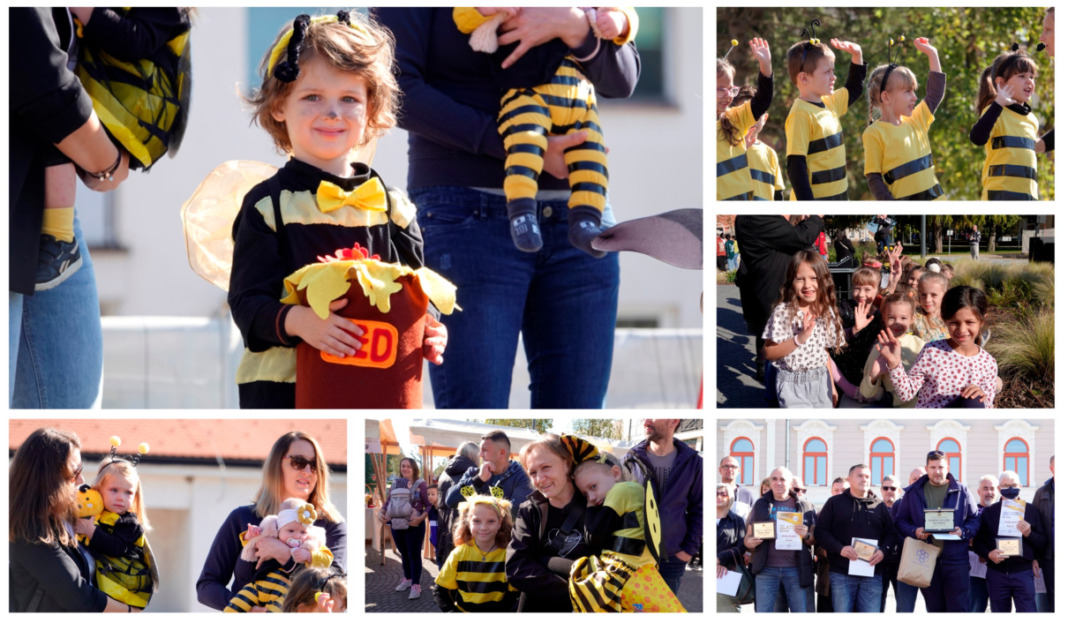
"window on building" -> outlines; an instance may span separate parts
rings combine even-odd
[[[883,479],[887,476],[895,474],[894,453],[894,446],[891,440],[884,437],[880,437],[873,441],[870,450],[870,459],[871,483],[881,483]]]
[[[827,486],[827,462],[828,458],[826,442],[818,437],[809,438],[804,444],[803,459],[803,481],[805,485],[822,486]]]
[[[1016,437],[1009,440],[1006,444],[1004,450],[1004,470],[1016,472],[1019,475],[1021,487],[1030,487],[1028,474],[1029,460],[1029,451],[1028,444],[1021,438]]]
[[[755,464],[754,462],[755,450],[753,442],[749,439],[744,437],[739,437],[732,442],[730,452],[730,456],[734,457],[739,463],[740,467],[740,474],[738,477],[741,484],[750,486],[754,484],[754,476]]]
[[[945,438],[938,443],[936,449],[945,453],[949,466],[949,471],[958,482],[961,478],[961,446],[959,442],[952,438]]]

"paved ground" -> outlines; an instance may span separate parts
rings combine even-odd
[[[767,406],[763,397],[763,385],[754,379],[755,338],[747,332],[742,313],[739,290],[734,284],[716,285],[717,311],[716,341],[717,355],[717,368],[716,381],[718,407],[763,407]]]
[[[423,564],[424,573],[422,580],[423,592],[417,600],[408,600],[409,591],[398,592],[394,589],[404,579],[399,556],[387,550],[385,566],[380,566],[380,553],[368,546],[365,551],[365,612],[370,613],[397,612],[439,612],[429,588],[438,570],[433,561],[424,559]],[[689,612],[702,612],[703,588],[703,571],[686,570],[680,589],[680,600]]]

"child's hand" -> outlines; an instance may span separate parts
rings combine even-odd
[[[609,40],[613,40],[628,32],[629,28],[625,14],[620,10],[608,7],[600,7],[596,9],[595,28],[596,33],[599,38]]]
[[[330,355],[342,358],[355,355],[362,347],[362,343],[357,337],[363,334],[362,330],[347,319],[341,317],[331,312],[342,309],[347,303],[347,299],[340,299],[330,304],[330,314],[324,321],[309,307],[295,305],[285,318],[285,330],[287,334],[299,337],[307,344]]]
[[[862,65],[863,63],[863,59],[861,46],[857,43],[835,39],[831,39],[830,45],[841,51],[849,53],[852,57],[852,63]]]
[[[802,331],[798,338],[798,342],[802,343],[806,343],[813,331],[815,323],[815,315],[807,311],[803,312]]]
[[[294,560],[300,563],[304,564],[308,563],[311,559],[311,553],[307,550],[303,548],[293,548],[291,553]]]
[[[95,521],[91,518],[78,518],[75,523],[75,532],[85,536],[90,539],[91,539],[96,530]]]
[[[248,524],[246,532],[246,541],[261,535],[262,531],[259,525]]]
[[[316,593],[316,604],[319,612],[332,613],[336,603],[334,601],[329,593]]]
[[[996,98],[996,102],[1003,107],[1005,107],[1017,103],[1018,100],[1015,85],[1008,84],[1000,85],[995,84],[997,92]]]
[[[938,53],[937,49],[930,45],[929,40],[925,37],[919,37],[914,39],[913,43],[917,50],[923,53],[929,57],[933,55],[937,56]]]
[[[442,364],[443,360],[443,353],[447,344],[448,335],[446,326],[428,314],[427,313],[424,326],[423,345],[423,355],[426,360],[436,365]]]
[[[754,38],[749,41],[749,45],[754,55],[757,59],[759,64],[761,73],[766,77],[771,77],[772,73],[772,56],[769,45],[766,40],[759,38]]]
[[[872,368],[869,374],[869,380],[873,385],[876,384],[880,376],[886,372],[884,365],[884,359],[880,356],[874,360]]]
[[[871,320],[869,316],[873,302],[871,301],[865,301],[863,302],[859,302],[855,309],[855,317],[854,336],[857,334],[870,324]]]
[[[515,7],[475,7],[478,12],[484,17],[488,17],[499,14],[503,14],[506,19],[516,16],[520,10]]]
[[[901,344],[889,329],[884,329],[879,336],[879,350],[886,363],[888,371],[897,368],[901,363]]]
[[[962,398],[969,399],[977,399],[985,402],[987,401],[987,397],[984,391],[977,385],[969,385],[962,390],[961,394]]]

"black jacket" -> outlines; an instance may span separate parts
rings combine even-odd
[[[817,543],[827,551],[831,571],[848,574],[849,560],[841,555],[842,548],[852,544],[852,538],[864,538],[877,540],[885,558],[889,556],[894,546],[896,531],[891,514],[881,499],[870,492],[863,498],[855,498],[848,488],[844,493],[830,497],[819,514],[815,532]],[[881,562],[876,565],[876,574],[881,576],[885,564]]]
[[[814,574],[812,550],[806,539],[802,543],[802,549],[797,554],[797,565],[801,586],[805,588],[812,587],[814,582]],[[774,493],[770,491],[755,502],[747,526],[758,522],[771,521],[771,507],[774,501]],[[765,567],[770,549],[774,546],[774,540],[764,540],[754,550],[751,564],[754,575],[759,574]],[[813,504],[807,500],[797,498],[792,492],[790,496],[798,505],[800,510],[803,514],[803,524],[809,527],[810,535],[816,523],[816,514]]]
[[[1022,537],[1021,556],[1011,556],[1000,563],[989,562],[989,553],[997,547],[998,528],[1000,520],[1002,501],[991,505],[981,514],[979,529],[974,539],[973,546],[975,553],[986,560],[988,572],[1013,573],[1031,570],[1031,563],[1036,557],[1036,553],[1045,550],[1048,540],[1038,510],[1033,504],[1025,504],[1024,520],[1031,524],[1030,536]]]
[[[69,548],[58,545],[29,544],[19,541],[10,541],[9,546],[9,612],[102,612],[107,604],[107,596],[92,585],[93,570],[89,569],[86,559],[74,546]]]
[[[439,513],[438,534],[436,549],[439,562],[443,562],[454,547],[452,537],[453,520],[456,514],[455,510],[449,507],[446,502],[446,497],[449,491],[460,479],[467,470],[477,466],[475,462],[463,455],[455,455],[446,465],[438,481],[438,497],[437,508]]]
[[[746,550],[744,543],[746,531],[745,521],[741,516],[729,510],[727,516],[722,519],[717,519],[717,547],[716,552],[718,564],[733,570],[741,560]]]
[[[1050,477],[1036,493],[1032,503],[1039,513],[1044,531],[1049,538],[1049,545],[1043,550],[1036,552],[1036,558],[1040,560],[1052,560],[1054,557],[1054,532],[1052,523],[1054,514],[1054,479]]]

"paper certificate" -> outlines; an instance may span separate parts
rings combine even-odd
[[[950,532],[954,530],[954,513],[953,509],[943,509],[924,509],[924,515],[925,519],[924,530],[929,533],[937,533]]]
[[[1024,501],[1003,499],[1001,509],[998,531],[998,536],[1015,537],[1022,537],[1021,531],[1017,528],[1017,524],[1024,519],[1025,504]]]
[[[1020,537],[1003,538],[999,537],[996,540],[997,549],[1001,551],[1006,556],[1018,556],[1022,555],[1022,538]]]
[[[779,550],[802,550],[802,537],[795,530],[795,526],[802,526],[802,513],[798,512],[788,512],[778,511],[776,517],[776,528],[777,536],[775,542],[775,548]]]
[[[716,592],[733,597],[737,595],[742,577],[742,573],[728,570],[723,577],[717,577],[717,585]]]
[[[753,537],[760,539],[775,539],[775,522],[771,521],[767,521],[765,522],[755,522],[753,525]]]
[[[870,564],[871,558],[877,550],[878,542],[873,539],[853,538],[852,547],[857,551],[858,559],[850,561],[848,567],[848,575],[866,577],[874,577],[875,569],[875,565]]]

